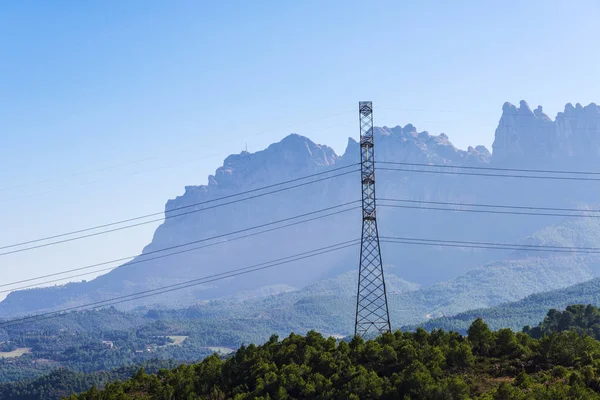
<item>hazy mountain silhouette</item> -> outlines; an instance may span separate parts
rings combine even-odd
[[[147,262],[126,264],[92,281],[11,293],[0,305],[0,316],[6,316],[78,305],[168,285],[248,266],[359,238],[361,222],[359,209],[260,235],[234,240],[235,236],[219,238],[220,244]],[[466,151],[455,148],[445,134],[435,135],[419,131],[412,125],[375,128],[376,159],[380,161],[456,166],[584,170],[600,171],[600,107],[592,104],[585,107],[568,105],[553,121],[539,107],[533,112],[524,101],[518,108],[506,102],[495,136],[492,155],[484,146],[469,147]],[[459,170],[402,165],[379,164],[377,174],[377,195],[382,198],[422,201],[554,207],[588,207],[600,202],[600,182],[576,180],[550,180],[518,177],[514,175],[538,176],[534,173],[468,170],[473,175],[452,175]],[[360,199],[360,183],[358,171],[320,182],[225,206],[167,219],[156,231],[153,239],[136,261],[156,256],[158,250],[267,223]],[[380,201],[380,205],[388,204],[411,206],[407,208],[380,207],[378,216],[381,236],[518,243],[524,240],[578,245],[583,242],[600,245],[600,236],[588,237],[586,229],[596,230],[597,219],[589,219],[589,225],[572,227],[569,236],[551,228],[563,224],[569,217],[552,215],[539,216],[420,210],[413,207],[433,207],[411,202],[395,203]],[[262,151],[228,156],[204,186],[186,186],[184,194],[166,202],[166,216],[178,214],[181,208],[292,179],[347,166],[353,166],[333,174],[358,169],[359,147],[355,139],[349,139],[346,151],[340,156],[327,146],[316,144],[306,137],[292,134]],[[203,300],[267,288],[298,288],[357,268],[358,251],[356,247],[262,271],[120,305],[125,308],[142,304],[187,305]],[[383,260],[393,274],[407,281],[425,286],[455,278],[490,262],[515,265],[515,260],[557,258],[553,253],[533,254],[503,250],[387,244],[383,246]],[[186,208],[186,212],[220,203],[216,203]],[[546,268],[560,268],[560,263],[549,261]],[[465,285],[477,285],[476,273]],[[563,177],[583,177],[579,175],[552,174]]]

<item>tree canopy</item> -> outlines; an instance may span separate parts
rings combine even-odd
[[[515,333],[508,328],[492,332],[483,320],[477,319],[472,323],[467,336],[441,330],[387,333],[368,341],[356,337],[348,342],[327,338],[313,331],[304,336],[293,334],[282,340],[274,336],[262,346],[250,345],[241,347],[231,358],[223,359],[214,355],[199,363],[150,374],[141,369],[130,380],[109,384],[102,391],[95,388],[79,395],[73,395],[69,400],[186,399],[402,399],[543,399],[599,399],[600,342],[586,335],[571,331],[553,332],[538,339],[521,332]]]

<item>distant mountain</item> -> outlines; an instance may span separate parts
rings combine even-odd
[[[197,204],[292,179],[356,164],[359,160],[359,144],[351,138],[343,155],[338,155],[330,148],[293,133],[262,151],[229,156],[203,186],[186,186],[184,194],[167,202],[165,213],[169,218],[157,229],[152,241],[138,258],[92,281],[11,293],[0,305],[0,316],[5,317],[84,304],[164,286],[273,260],[360,237],[360,212],[355,210],[268,233],[241,238],[221,235],[360,199],[360,185],[358,172],[204,211]],[[599,161],[600,113],[596,105],[568,107],[552,121],[539,108],[532,112],[524,101],[517,107],[505,103],[493,147],[494,155],[482,146],[470,147],[465,151],[454,147],[445,134],[432,135],[411,125],[375,129],[376,158],[380,161],[459,166],[562,168],[596,170]],[[523,266],[524,274],[510,275],[510,286],[498,289],[498,298],[492,301],[485,292],[478,305],[486,306],[517,299],[534,291],[560,287],[591,278],[596,270],[585,263],[594,263],[593,259],[561,258],[552,253],[536,254],[503,250],[387,244],[383,248],[383,260],[391,274],[423,286],[434,285],[449,280],[455,283],[445,304],[421,310],[427,312],[457,312],[465,309],[460,303],[462,287],[456,279],[470,270],[476,275],[490,266]],[[509,176],[498,178],[499,171],[489,171],[486,176],[446,174],[454,170],[388,164],[377,172],[377,193],[380,198],[426,201],[555,207],[592,207],[600,198],[600,187],[593,182],[577,180],[547,180]],[[417,209],[423,203],[393,203],[407,208],[382,207],[387,203],[380,200],[379,218],[380,234],[385,236],[515,243],[540,240],[533,235],[552,231],[553,226],[566,226],[566,217],[549,213],[543,216],[475,213]],[[351,248],[279,267],[118,305],[125,308],[144,305],[178,307],[241,293],[268,294],[270,290],[294,290],[357,268],[358,248]],[[155,256],[153,252],[169,247],[191,249],[184,244],[213,236],[222,236],[217,240],[201,243],[210,247],[140,263]],[[557,235],[557,242],[578,245],[583,242],[600,247],[600,236],[583,235],[580,227],[575,227],[570,237]],[[531,279],[530,268],[539,270],[537,284],[513,279]],[[195,213],[174,217],[182,207]],[[476,296],[465,303],[474,304]],[[570,269],[561,268],[564,262]]]
[[[392,325],[397,328],[412,324],[423,323],[443,315],[450,316],[469,310],[491,307],[553,288],[560,288],[589,280],[600,273],[600,266],[596,258],[570,257],[526,259],[491,263],[448,281],[422,288],[397,278],[388,268],[386,272],[389,306]],[[212,321],[220,327],[238,321],[241,326],[245,320],[259,320],[262,327],[268,332],[282,333],[292,331],[302,333],[314,329],[327,334],[352,335],[356,299],[357,271],[351,271],[334,278],[319,282],[300,290],[252,299],[222,299],[195,306],[183,312],[187,318]]]
[[[590,161],[600,156],[600,140],[598,122],[600,118],[600,107],[593,103],[584,107],[578,103],[574,106],[569,102],[565,107],[564,112],[558,113],[554,121],[545,114],[541,106],[532,111],[526,101],[521,101],[519,107],[506,102],[503,107],[503,113],[498,126],[493,147],[493,162],[506,164],[513,163],[537,165],[541,163],[547,164],[554,163],[565,165],[590,167]]]
[[[318,282],[300,290],[259,297],[242,296],[219,299],[181,309],[141,308],[129,313],[107,310],[70,313],[60,318],[46,319],[0,329],[0,340],[25,332],[70,332],[83,335],[99,332],[135,332],[139,335],[188,335],[200,346],[220,346],[235,347],[247,342],[262,343],[274,333],[281,335],[291,332],[304,333],[313,329],[328,335],[347,336],[353,333],[357,272],[351,271],[334,278]],[[562,263],[562,268],[546,264],[541,260],[520,264],[513,262],[506,265],[487,265],[474,273],[470,272],[450,281],[423,288],[405,281],[388,272],[387,285],[392,325],[394,329],[413,328],[420,324],[428,329],[440,328],[464,331],[475,318],[482,316],[493,326],[499,328],[507,326],[519,330],[525,325],[539,322],[550,307],[560,308],[573,303],[597,304],[600,300],[600,278],[564,289],[532,295],[543,287],[560,287],[585,280],[593,275],[595,265],[584,265],[585,260],[574,260]],[[505,303],[509,299],[528,297],[518,303]],[[447,318],[434,318],[445,314]]]
[[[299,290],[284,289],[278,294],[259,296],[253,293],[208,301],[190,307],[173,310],[160,305],[140,308],[131,314],[109,310],[72,313],[60,318],[44,319],[6,328],[0,328],[0,342],[4,338],[22,331],[60,332],[64,329],[70,332],[125,331],[141,332],[148,329],[168,335],[188,335],[199,341],[202,346],[238,346],[243,343],[263,343],[273,332],[282,335],[290,332],[303,333],[313,329],[328,335],[346,336],[353,333],[356,299],[357,271],[350,271],[333,278],[317,282]],[[600,271],[598,261],[591,258],[564,256],[560,258],[543,258],[491,263],[448,281],[425,287],[404,281],[386,269],[386,281],[393,328],[415,327],[418,323],[429,329],[438,328],[464,330],[476,317],[483,316],[492,326],[519,329],[526,324],[539,322],[550,308],[576,303],[595,304],[600,301],[599,278],[569,288],[541,294],[533,294],[551,288],[560,288],[589,280]],[[516,304],[506,302],[527,297]]]

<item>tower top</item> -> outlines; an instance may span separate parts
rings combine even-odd
[[[360,114],[364,116],[368,115],[372,113],[372,102],[370,101],[360,101],[359,104],[359,110]]]

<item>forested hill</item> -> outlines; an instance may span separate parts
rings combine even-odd
[[[137,371],[142,368],[149,372],[157,372],[162,369],[167,368],[173,368],[180,364],[173,361],[152,360],[144,362],[137,366],[131,366],[119,368],[114,370],[89,373],[82,373],[73,371],[66,368],[58,368],[46,375],[33,379],[23,379],[17,382],[0,384],[0,399],[5,400],[57,400],[69,396],[73,393],[78,393],[87,390],[91,387],[102,387],[107,384],[116,380],[124,380],[130,378]]]
[[[535,325],[545,316],[549,309],[563,309],[573,304],[585,304],[600,305],[600,277],[565,288],[546,292],[532,294],[519,301],[505,303],[494,307],[470,310],[450,317],[437,318],[418,325],[427,330],[438,329],[452,330],[465,333],[471,322],[476,318],[481,317],[494,329],[507,327],[518,331],[525,325]],[[416,325],[405,327],[405,329],[415,329]]]
[[[326,338],[312,330],[305,336],[293,334],[281,341],[275,336],[262,346],[250,345],[239,349],[233,357],[224,360],[215,355],[197,364],[149,375],[140,369],[131,380],[111,384],[101,391],[94,388],[80,395],[72,395],[70,400],[185,399],[396,399],[404,398],[421,399],[600,399],[600,379],[596,376],[600,361],[600,342],[588,336],[571,331],[553,332],[551,323],[542,338],[537,339],[520,332],[515,334],[509,328],[492,332],[483,320],[477,319],[469,327],[467,337],[453,332],[417,330],[413,333],[396,331],[368,341],[356,337],[348,343]]]

